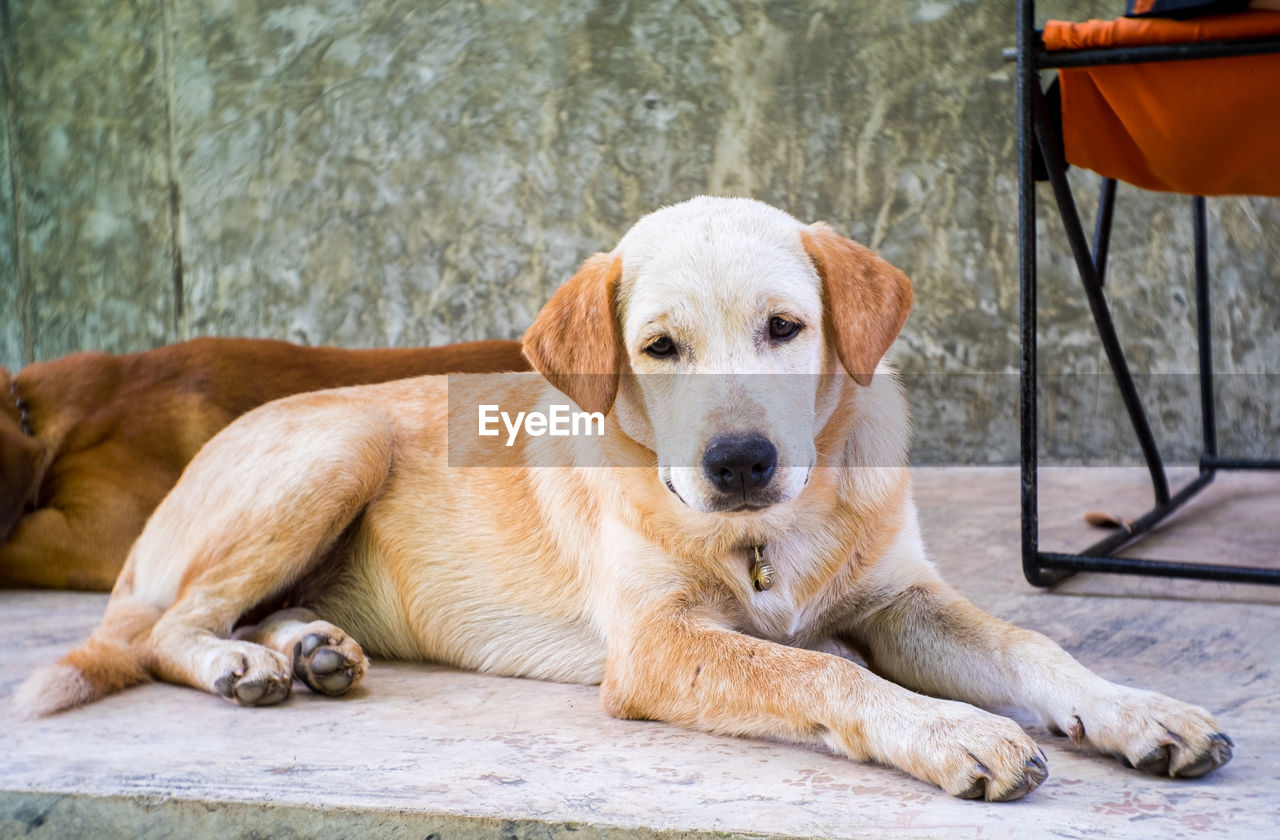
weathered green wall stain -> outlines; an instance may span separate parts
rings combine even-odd
[[[591,252],[607,247],[642,213],[701,192],[752,195],[809,220],[824,219],[879,251],[914,277],[918,305],[892,356],[906,372],[939,374],[910,381],[922,460],[1004,462],[1016,457],[1017,270],[1013,86],[999,49],[1012,43],[1013,3],[952,0],[890,2],[600,1],[174,0],[116,2],[5,0],[5,53],[12,57],[0,142],[0,363],[10,366],[86,348],[128,351],[200,334],[249,335],[354,346],[422,344],[521,333],[550,292]],[[1135,370],[1167,374],[1195,371],[1188,201],[1121,188],[1109,283],[1117,321]],[[1280,359],[1280,206],[1264,199],[1210,201],[1218,370],[1273,375]],[[1046,190],[1041,192],[1041,320],[1046,370],[1093,374],[1106,368]],[[1084,459],[1113,443],[1117,404],[1106,381],[1077,380],[1047,397],[1044,412],[1049,454]],[[1280,407],[1262,379],[1236,379],[1223,397],[1224,448],[1275,451]],[[1155,423],[1180,458],[1195,450],[1198,408],[1166,390],[1153,394]],[[1113,13],[1113,2],[1049,3],[1044,11],[1079,19]],[[1075,172],[1083,195],[1093,195],[1092,175]]]
[[[120,350],[151,346],[173,338],[168,291],[168,225],[166,215],[164,90],[160,61],[160,3],[137,0],[104,4],[88,0],[72,0],[56,4],[9,1],[10,23],[5,36],[15,66],[7,88],[12,93],[13,144],[8,153],[19,160],[20,181],[13,194],[21,205],[23,224],[19,239],[25,276],[18,282],[30,297],[30,319],[22,325],[22,344],[37,360],[91,347]],[[8,356],[2,362],[12,365],[20,360]]]

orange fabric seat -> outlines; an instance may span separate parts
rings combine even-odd
[[[1199,195],[1243,194],[1280,196],[1280,54],[1064,69],[1060,71],[1064,146],[1067,162],[1147,189]],[[1071,23],[1048,20],[1043,35],[1046,49],[1051,51],[1280,37],[1280,12],[1252,11],[1183,21],[1149,18]]]

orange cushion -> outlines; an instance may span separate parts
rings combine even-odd
[[[1120,18],[1112,20],[1093,20],[1081,23],[1047,20],[1043,35],[1044,45],[1048,51],[1075,50],[1124,46],[1138,46],[1226,40],[1259,39],[1280,36],[1280,12],[1252,11],[1235,14],[1207,16],[1186,20],[1176,20],[1164,18]]]
[[[1060,70],[1065,154],[1070,163],[1149,189],[1201,195],[1250,194],[1280,196],[1280,54]],[[1144,18],[1080,23],[1047,22],[1043,37],[1048,50],[1082,49],[1280,36],[1280,13],[1257,11],[1183,21]]]

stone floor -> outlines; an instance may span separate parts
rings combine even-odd
[[[15,722],[6,697],[35,666],[55,658],[91,630],[106,596],[57,593],[0,592],[0,628],[11,641],[0,655],[0,837],[529,837],[781,836],[859,838],[1273,837],[1280,815],[1280,588],[1083,575],[1045,593],[1025,584],[1018,562],[1017,475],[1012,469],[919,469],[916,484],[926,536],[940,568],[967,596],[994,613],[1046,633],[1108,678],[1167,692],[1210,708],[1237,743],[1235,761],[1207,779],[1181,782],[1152,778],[1074,749],[1066,740],[1033,730],[1049,757],[1050,779],[1019,803],[993,804],[955,800],[890,768],[857,765],[818,751],[787,745],[709,736],[655,723],[616,721],[604,716],[592,688],[496,678],[425,666],[375,663],[362,689],[339,701],[298,692],[282,707],[242,710],[212,696],[168,685],[150,684],[50,720]],[[1178,517],[1180,544],[1153,536],[1143,553],[1164,558],[1280,565],[1280,482],[1270,476],[1224,475]],[[1094,536],[1079,520],[1084,510],[1097,508],[1132,516],[1150,499],[1138,470],[1073,468],[1042,471],[1045,548],[1077,548]]]

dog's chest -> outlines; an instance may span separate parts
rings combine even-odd
[[[805,646],[816,643],[829,634],[837,605],[842,601],[844,588],[835,582],[821,582],[816,562],[794,552],[783,549],[770,551],[766,548],[764,559],[772,568],[772,584],[766,589],[758,589],[755,584],[751,558],[726,557],[724,565],[730,572],[731,589],[740,607],[743,630],[751,635],[786,644]]]

